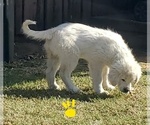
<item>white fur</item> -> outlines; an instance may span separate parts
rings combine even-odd
[[[23,24],[22,28],[24,33],[29,37],[40,40],[45,40],[46,42],[44,46],[46,50],[47,54],[47,66],[46,75],[48,83],[50,88],[60,89],[55,80],[55,75],[59,68],[60,70],[60,75],[68,90],[72,92],[77,92],[80,90],[71,82],[71,73],[75,68],[78,62],[79,58],[82,58],[88,61],[90,73],[92,79],[94,91],[97,93],[102,93],[106,92],[103,87],[104,86],[111,89],[115,89],[114,88],[117,84],[121,91],[125,91],[123,90],[128,88],[129,92],[132,88],[130,83],[137,83],[141,75],[141,68],[133,56],[131,51],[125,43],[121,36],[117,33],[113,32],[110,30],[106,30],[92,27],[81,24],[75,23],[65,23],[54,28],[43,31],[33,31],[27,26],[36,22],[30,20],[26,20]]]

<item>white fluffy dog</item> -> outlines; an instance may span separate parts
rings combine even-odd
[[[75,68],[78,62],[79,58],[87,60],[90,72],[91,78],[92,76],[93,88],[96,93],[109,93],[103,89],[104,86],[111,89],[114,89],[114,86],[118,85],[118,86],[121,91],[126,93],[132,91],[132,83],[136,83],[139,81],[141,74],[141,67],[135,59],[131,52],[131,51],[125,43],[122,37],[118,34],[110,30],[106,30],[92,27],[81,24],[75,23],[65,23],[54,28],[43,31],[33,31],[27,26],[31,24],[36,24],[36,21],[26,20],[22,26],[23,31],[28,37],[32,37],[34,39],[41,40],[45,40],[46,42],[44,46],[46,50],[47,54],[47,65],[46,76],[48,83],[49,87],[55,89],[60,89],[59,85],[56,83],[55,78],[56,73],[60,68],[60,76],[65,84],[68,90],[75,93],[80,91],[72,82],[71,79],[71,73]]]

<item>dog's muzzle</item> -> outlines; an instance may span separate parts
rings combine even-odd
[[[130,92],[129,88],[125,88],[124,87],[123,92],[126,93]]]

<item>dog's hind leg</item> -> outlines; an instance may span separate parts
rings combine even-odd
[[[108,81],[109,68],[108,66],[104,66],[103,71],[102,70],[103,83],[102,83],[105,88],[113,90],[114,89],[116,88],[114,86],[110,84],[109,79]]]
[[[48,85],[50,89],[56,89],[60,90],[60,86],[56,83],[55,77],[56,73],[58,70],[60,66],[60,63],[58,57],[51,55],[49,57],[48,55],[47,63],[46,78],[48,82]]]
[[[69,89],[67,90],[73,93],[78,93],[80,91],[79,88],[76,87],[73,83],[71,79],[71,74],[72,72],[75,68],[78,62],[78,58],[74,57],[76,58],[70,58],[72,57],[68,58],[68,59],[63,61],[62,63],[61,61],[60,72],[60,76],[65,84],[67,89]]]
[[[108,92],[104,90],[103,86],[102,85],[102,81],[103,83],[102,79],[103,81],[102,76],[102,71],[103,67],[101,64],[101,66],[98,64],[94,63],[90,63],[89,66],[90,76],[92,77],[93,87],[94,91],[98,94],[104,93],[108,94]]]

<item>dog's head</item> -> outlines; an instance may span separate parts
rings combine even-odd
[[[131,92],[133,90],[132,85],[137,83],[139,80],[141,76],[141,69],[140,65],[136,62],[133,63],[135,64],[132,63],[120,65],[116,63],[117,64],[112,65],[111,69],[110,67],[109,77],[110,83],[115,86],[118,85],[118,86],[120,90],[121,91],[125,93]]]

